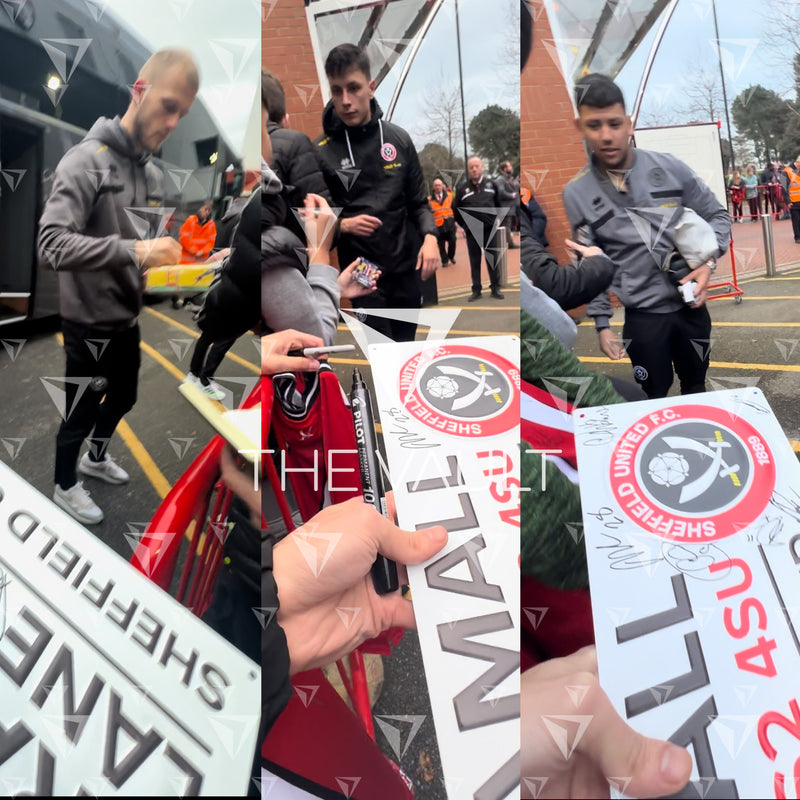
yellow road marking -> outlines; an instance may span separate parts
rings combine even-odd
[[[761,327],[765,328],[774,327],[800,327],[800,322],[730,322],[712,321],[712,327]],[[610,324],[615,327],[622,327],[624,323],[621,321],[615,321]]]
[[[142,350],[149,355],[160,364],[169,372],[180,381],[184,380],[185,375],[182,370],[181,370],[173,364],[165,357],[148,344],[143,341],[140,344]]]
[[[144,446],[123,418],[117,427],[117,431],[127,446],[160,497],[163,500],[171,489],[171,485],[155,463]]]
[[[716,362],[712,361],[709,366],[710,368],[772,371],[800,372],[800,365],[751,363],[721,362]],[[608,364],[614,362],[605,357],[580,356],[579,361],[586,363],[603,363]]]
[[[169,324],[177,328],[196,339],[199,338],[199,334],[195,331],[181,323],[177,322],[168,316],[162,313],[146,307],[144,311]],[[260,365],[255,365],[234,353],[228,352],[225,357],[230,359],[251,371],[260,375]],[[180,373],[180,379],[184,377],[184,373]]]

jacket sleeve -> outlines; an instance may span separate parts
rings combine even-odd
[[[192,253],[192,247],[194,232],[194,215],[189,215],[180,228],[179,239],[180,243],[184,250]]]
[[[132,255],[137,239],[124,239],[118,234],[96,237],[83,233],[91,216],[97,193],[90,179],[93,163],[82,148],[74,148],[62,158],[55,171],[52,191],[46,203],[40,222],[38,250],[41,261],[54,269],[70,271],[87,271],[129,267],[134,260]]]
[[[288,166],[287,182],[301,190],[303,196],[309,193],[321,195],[330,203],[331,195],[318,163],[316,154],[308,137],[298,132],[292,158]]]
[[[731,234],[731,224],[728,212],[717,199],[713,192],[692,169],[679,160],[675,159],[676,166],[681,175],[681,181],[683,186],[682,205],[693,210],[710,224],[717,238],[718,248],[717,256],[721,256],[728,250]]]
[[[613,279],[614,271],[614,264],[606,255],[596,256],[585,259],[579,269],[572,266],[559,266],[557,261],[531,233],[532,226],[529,208],[523,206],[520,217],[521,235],[521,269],[534,285],[554,300],[564,309],[571,309],[588,302],[607,289]]]
[[[436,236],[436,228],[430,208],[424,185],[424,179],[418,155],[411,139],[407,136],[406,143],[408,166],[405,175],[406,204],[409,215],[414,221],[419,232],[421,238],[428,234]]]
[[[599,328],[608,326],[610,318],[613,314],[611,303],[606,291],[607,283],[588,304],[587,315],[594,318],[595,326]],[[569,183],[563,193],[563,204],[567,214],[573,236],[575,236],[577,228],[584,223],[580,209],[573,196],[573,186]],[[612,278],[615,265],[606,257],[602,257],[612,265]],[[588,258],[586,266],[592,260]]]

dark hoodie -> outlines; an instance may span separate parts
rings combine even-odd
[[[142,305],[143,278],[133,251],[137,241],[163,236],[170,211],[163,208],[163,175],[150,161],[150,154],[136,154],[129,136],[116,117],[99,119],[80,143],[66,153],[56,168],[52,191],[46,203],[40,223],[39,256],[44,264],[57,271],[59,283],[60,311],[62,318],[98,329],[111,331],[124,329],[134,324]]]
[[[336,114],[332,101],[328,103],[323,113],[324,134],[315,141],[318,162],[332,197],[332,206],[343,208],[342,219],[364,214],[379,218],[383,223],[371,236],[363,237],[341,234],[337,244],[340,265],[344,267],[360,255],[374,262],[387,274],[411,272],[416,268],[417,256],[425,234],[436,235],[436,227],[428,203],[418,156],[409,134],[400,127],[382,120],[382,112],[374,98],[371,102],[371,118],[364,126],[347,127]]]

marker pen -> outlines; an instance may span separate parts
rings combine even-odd
[[[325,355],[333,353],[352,352],[356,346],[349,344],[343,345],[319,346],[293,349],[288,351],[287,355],[293,357],[316,357],[320,355]]]
[[[386,504],[377,453],[377,441],[369,391],[359,371],[356,367],[353,372],[353,380],[350,399],[355,431],[364,501],[374,506],[382,515],[387,516]],[[397,590],[399,586],[396,564],[384,556],[379,554],[372,567],[371,572],[375,589],[378,594],[386,594]]]

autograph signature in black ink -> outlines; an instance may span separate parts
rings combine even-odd
[[[0,640],[2,640],[6,627],[7,605],[6,596],[7,598],[6,588],[11,581],[3,570],[0,570]]]
[[[595,415],[584,417],[583,412],[573,416],[576,429],[575,437],[595,437],[581,441],[584,446],[596,446],[606,444],[612,439],[617,430],[617,425],[610,420],[610,414],[608,409],[602,408]]]
[[[800,522],[800,496],[793,490],[794,499],[785,496],[778,492],[773,492],[770,503],[778,509],[796,521]]]
[[[709,573],[709,568],[712,564],[728,560],[728,556],[716,545],[708,543],[699,544],[665,543],[662,547],[663,559],[675,569],[688,577],[706,581],[715,581],[724,578],[730,570],[730,568],[723,573]]]
[[[638,549],[634,544],[624,544],[621,538],[605,532],[601,533],[613,543],[597,546],[598,550],[609,550],[607,557],[611,562],[611,569],[618,570],[627,570],[654,565],[663,560],[660,555],[654,558],[645,558],[652,554],[644,547]]]
[[[401,447],[408,449],[422,449],[442,446],[439,443],[429,442],[419,435],[410,431],[405,425],[411,418],[398,408],[391,408],[387,412],[392,419],[392,427],[387,431],[391,435],[395,435],[399,437],[398,441]]]

